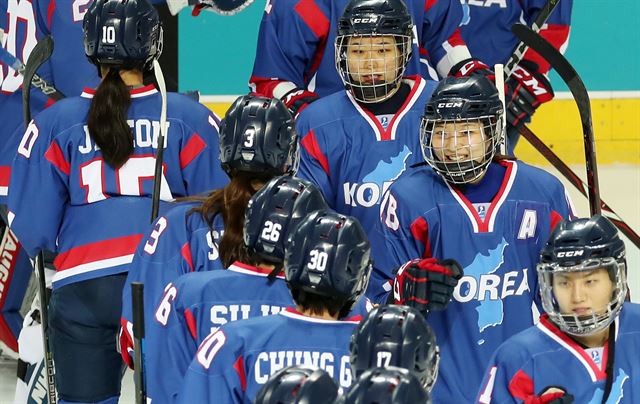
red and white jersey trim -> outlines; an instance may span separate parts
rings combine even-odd
[[[606,379],[606,372],[597,365],[586,351],[549,321],[548,317],[544,315],[536,326],[541,331],[552,339],[573,355],[583,366],[588,373],[592,382],[595,382]],[[618,321],[618,317],[615,320],[615,339],[617,340],[619,326]],[[605,346],[603,357],[603,362],[606,363],[608,354],[608,346]]]
[[[101,260],[91,262],[78,265],[64,270],[55,274],[52,279],[52,283],[55,283],[69,277],[89,272],[112,267],[129,264],[131,263],[135,254],[129,254],[127,255]]]
[[[446,183],[453,196],[465,212],[473,227],[474,233],[493,232],[496,218],[500,209],[511,190],[517,174],[518,167],[517,162],[504,160],[500,164],[506,166],[506,171],[505,176],[498,192],[491,202],[484,220],[481,219],[470,201],[457,189]]]
[[[139,98],[150,95],[155,94],[159,91],[151,84],[146,86],[130,90],[131,98]],[[95,94],[95,89],[88,88],[84,88],[80,96],[82,97],[91,99]]]
[[[330,320],[312,317],[303,314],[299,312],[294,308],[288,307],[278,313],[278,314],[286,317],[298,320],[315,323],[330,324],[344,324],[346,323],[357,324],[361,321],[357,320],[347,320],[349,319],[341,320]]]
[[[374,114],[363,108],[354,98],[350,91],[346,91],[347,95],[349,99],[356,109],[370,126],[376,136],[377,141],[395,140],[397,127],[402,119],[415,103],[420,96],[426,84],[425,80],[419,76],[409,76],[402,80],[413,87],[404,103],[391,120],[386,130],[384,129]]]
[[[228,268],[229,271],[250,275],[256,276],[267,277],[271,273],[272,269],[261,268],[253,266],[236,261],[231,265]],[[285,279],[284,272],[282,271],[275,276],[280,279]]]

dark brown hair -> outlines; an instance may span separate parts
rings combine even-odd
[[[200,214],[212,230],[215,216],[222,215],[224,223],[224,231],[218,247],[221,261],[225,267],[229,267],[233,262],[238,261],[254,266],[261,262],[260,260],[248,251],[243,242],[243,234],[245,211],[249,201],[255,192],[251,182],[256,179],[256,174],[240,172],[234,176],[224,188],[213,191],[205,196],[196,196],[179,199],[181,200],[201,202],[200,206],[194,208],[189,212]]]
[[[326,296],[304,291],[304,290],[296,288],[290,288],[293,299],[296,304],[305,311],[308,311],[315,315],[323,315],[326,309],[331,316],[336,316],[340,319],[345,317],[349,314],[354,302],[334,296]]]
[[[113,168],[119,168],[126,162],[133,151],[133,134],[127,122],[128,109],[131,103],[131,97],[128,88],[121,78],[118,69],[111,68],[101,82],[97,89],[90,106],[87,123],[91,137],[100,148],[105,162]]]

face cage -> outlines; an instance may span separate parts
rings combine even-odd
[[[430,394],[437,380],[439,373],[440,353],[439,348],[437,345],[434,355],[433,362],[435,362],[431,365],[431,369],[433,369],[433,373],[428,374],[424,382],[424,386],[427,392]]]
[[[490,162],[495,154],[502,132],[501,120],[495,116],[483,116],[478,118],[450,120],[422,118],[420,133],[420,140],[423,157],[428,164],[441,176],[448,182],[454,184],[463,184],[472,182],[484,175]],[[442,140],[441,144],[445,144],[444,139],[445,133],[450,133],[449,130],[436,132],[435,127],[437,123],[445,126],[451,124],[455,125],[453,129],[455,156],[456,161],[446,162],[441,161],[435,152],[439,150],[443,156],[448,147],[437,148],[433,146],[434,137],[440,136]],[[464,135],[468,123],[480,122],[484,150],[481,161],[476,161],[480,155],[471,155],[471,134]],[[466,142],[462,142],[458,147],[459,135],[466,136]],[[459,158],[458,154],[466,150],[467,158]]]
[[[607,328],[615,319],[621,310],[627,294],[626,269],[625,264],[610,257],[602,259],[589,259],[578,265],[567,267],[560,266],[556,263],[540,263],[537,268],[543,307],[549,317],[563,332],[575,336],[591,335]],[[553,276],[558,273],[565,272],[579,272],[596,270],[603,267],[610,273],[615,273],[615,287],[610,301],[607,305],[604,313],[600,314],[593,312],[589,315],[562,314],[553,292]]]
[[[336,37],[335,46],[335,53],[336,67],[345,86],[351,93],[357,101],[365,103],[379,102],[388,99],[395,93],[402,78],[411,54],[412,37],[407,35],[344,35]],[[372,76],[384,76],[387,71],[387,61],[384,57],[378,58],[369,57],[368,64],[371,68],[366,70],[365,69],[360,70],[362,62],[358,64],[358,71],[352,72],[350,70],[347,58],[349,47],[354,45],[349,45],[349,39],[354,38],[374,38],[377,37],[393,37],[399,52],[396,62],[396,66],[391,69],[395,71],[395,76],[393,80],[389,82],[381,80],[377,82],[375,78],[371,84],[363,84],[352,77],[352,73],[358,76],[362,74]],[[368,51],[370,55],[383,46],[371,44]],[[368,45],[360,45],[359,48],[364,48]]]
[[[297,136],[292,142],[287,160],[287,167],[286,174],[289,174],[293,176],[297,174],[299,168],[300,162],[300,149],[299,140]]]

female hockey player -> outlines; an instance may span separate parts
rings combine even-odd
[[[408,170],[390,188],[384,199],[381,217],[372,242],[377,270],[370,284],[369,296],[384,301],[386,292],[393,289],[388,302],[407,304],[429,313],[428,321],[435,331],[441,354],[439,376],[433,391],[435,402],[473,402],[489,358],[499,344],[512,335],[531,326],[536,319],[539,296],[534,268],[543,242],[561,219],[570,216],[570,208],[562,184],[552,175],[523,163],[495,156],[496,147],[502,139],[501,116],[503,109],[496,88],[489,79],[480,75],[466,78],[447,78],[441,82],[426,107],[421,130],[421,141],[426,165]],[[447,269],[433,268],[434,257],[454,257],[464,269],[464,276],[460,277],[456,267],[447,265]],[[452,296],[455,300],[443,311],[444,307]],[[392,270],[401,266],[395,275]]]
[[[384,9],[396,10],[400,7],[410,13],[409,20],[413,19],[413,31],[401,34],[411,36],[407,46],[406,62],[408,75],[421,75],[426,78],[446,77],[453,65],[470,57],[469,52],[461,37],[458,27],[463,16],[459,0],[440,0],[436,1],[414,0],[360,0],[356,1],[342,0],[298,0],[294,1],[273,1],[268,3],[260,27],[255,61],[250,85],[257,93],[282,99],[296,116],[313,101],[344,89],[343,83],[335,68],[338,55],[334,53],[334,46],[340,22],[346,7],[370,8],[377,11]],[[376,25],[375,17],[369,17],[356,23]]]
[[[542,249],[538,272],[543,306],[546,312],[538,324],[512,337],[500,346],[489,363],[478,397],[480,403],[500,402],[505,403],[539,402],[569,403],[569,396],[577,403],[636,403],[640,401],[640,305],[624,302],[627,293],[625,247],[614,225],[604,216],[596,215],[591,218],[560,222]]]
[[[384,190],[405,170],[413,163],[420,161],[419,125],[423,109],[437,83],[417,76],[404,77],[404,72],[410,59],[413,27],[411,16],[402,0],[351,0],[339,21],[335,48],[337,68],[347,89],[333,94],[313,103],[297,118],[297,128],[301,138],[301,161],[298,175],[316,184],[321,190],[330,207],[340,213],[357,217],[368,234],[379,219],[379,203]]]
[[[246,95],[237,99],[228,111],[220,128],[220,157],[222,166],[231,179],[228,185],[205,196],[192,199],[186,203],[180,203],[156,220],[151,231],[143,240],[134,256],[123,294],[122,331],[120,336],[121,352],[126,362],[131,365],[132,333],[132,320],[130,282],[138,281],[145,283],[145,324],[148,331],[159,325],[153,319],[165,287],[183,273],[227,268],[241,257],[245,209],[252,195],[273,177],[294,172],[298,162],[298,142],[292,116],[280,100]]]
[[[317,211],[306,217],[290,234],[285,247],[284,267],[286,282],[291,291],[294,305],[274,315],[227,323],[205,338],[187,372],[178,402],[185,403],[203,402],[236,403],[252,403],[261,387],[271,376],[284,367],[302,364],[317,366],[325,370],[345,389],[352,383],[349,365],[349,339],[359,319],[342,320],[366,288],[370,269],[370,248],[365,234],[357,220],[327,211]]]
[[[179,277],[167,286],[160,301],[156,303],[154,318],[158,324],[146,332],[147,393],[154,403],[173,403],[181,388],[184,375],[200,344],[211,331],[227,322],[276,313],[293,303],[281,271],[284,258],[284,247],[287,235],[306,215],[316,210],[327,209],[320,191],[308,182],[289,176],[275,177],[251,198],[245,213],[244,234],[236,259],[224,270],[188,273]]]
[[[161,98],[154,86],[143,86],[143,73],[149,70],[162,49],[162,30],[157,11],[145,0],[98,0],[91,5],[84,18],[83,26],[86,55],[99,69],[102,81],[96,90],[86,90],[81,96],[62,100],[40,114],[30,123],[20,144],[13,164],[10,196],[11,226],[31,256],[44,249],[57,252],[49,312],[50,336],[56,371],[56,387],[62,402],[118,402],[123,363],[114,343],[118,328],[122,289],[128,268],[137,246],[148,227],[160,115]],[[219,169],[217,121],[205,107],[186,97],[168,94],[168,131],[160,197],[164,201],[222,186],[228,181]]]

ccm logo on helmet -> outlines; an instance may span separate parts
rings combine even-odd
[[[374,17],[376,16],[372,17],[364,18],[356,18],[352,19],[352,23],[354,24],[358,24],[375,23],[378,21],[378,17]]]
[[[557,255],[558,258],[565,257],[576,257],[581,256],[584,254],[584,250],[578,250],[576,251],[570,251],[562,252],[558,252]]]
[[[464,103],[460,102],[450,102],[448,103],[440,103],[436,106],[439,108],[449,108],[462,107]]]

